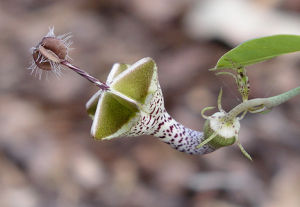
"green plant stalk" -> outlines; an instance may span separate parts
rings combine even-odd
[[[284,93],[280,94],[279,95],[267,98],[258,98],[249,100],[242,103],[233,108],[232,110],[227,113],[226,118],[227,121],[233,120],[236,117],[241,113],[255,107],[263,106],[264,109],[270,109],[283,103],[296,96],[300,94],[300,85],[299,87],[292,89]]]

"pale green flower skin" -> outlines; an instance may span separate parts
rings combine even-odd
[[[204,136],[203,132],[193,130],[186,127],[174,120],[167,112],[164,105],[164,101],[157,75],[157,68],[155,62],[150,58],[143,58],[132,65],[122,64],[118,63],[114,64],[106,82],[110,89],[106,91],[99,90],[87,103],[86,107],[89,114],[93,121],[91,131],[91,135],[98,140],[104,140],[118,137],[131,136],[152,135],[179,151],[191,154],[205,154],[216,150],[209,145],[205,145],[200,148],[195,148],[204,140]]]

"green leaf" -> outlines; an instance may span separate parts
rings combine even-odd
[[[235,69],[239,67],[244,66],[250,65],[270,59],[280,55],[300,51],[300,35],[275,35],[273,36],[269,36],[250,40],[243,43],[228,52],[221,57],[217,63],[217,64],[213,70],[217,70],[221,69],[230,68]]]

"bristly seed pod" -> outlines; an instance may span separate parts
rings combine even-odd
[[[61,76],[62,65],[70,69],[88,80],[99,87],[102,90],[108,90],[109,88],[107,85],[78,67],[74,65],[70,62],[71,59],[68,54],[70,50],[70,46],[72,43],[70,40],[71,36],[70,33],[58,36],[55,36],[53,27],[49,29],[48,34],[44,37],[36,47],[31,48],[32,56],[33,57],[31,66],[27,69],[33,70],[30,72],[41,79],[41,77],[44,70],[48,76],[48,72],[53,72],[57,76]]]
[[[33,57],[31,66],[27,69],[33,70],[30,72],[41,79],[43,71],[49,72],[49,71],[53,72],[56,76],[60,76],[62,67],[61,67],[60,63],[65,60],[69,60],[71,59],[68,54],[70,50],[70,46],[72,43],[70,40],[71,36],[70,33],[58,36],[55,36],[54,31],[54,27],[50,28],[48,33],[41,41],[36,47],[31,48],[32,53],[32,57]]]

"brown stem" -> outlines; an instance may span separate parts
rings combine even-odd
[[[69,62],[66,60],[64,60],[59,63],[67,67],[77,73],[91,82],[100,88],[100,89],[105,90],[109,90],[110,87],[96,78],[88,74],[88,73],[73,65]]]

